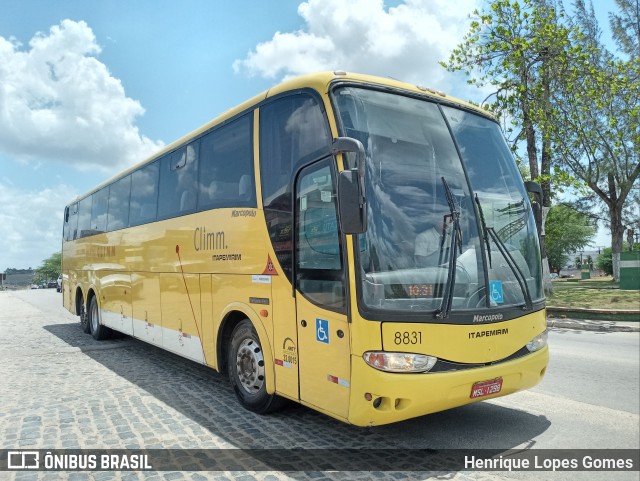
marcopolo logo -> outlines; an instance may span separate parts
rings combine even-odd
[[[484,322],[499,321],[503,320],[503,314],[489,314],[487,315],[474,315],[473,320],[474,324],[476,322]]]
[[[248,209],[245,209],[241,210],[233,210],[231,216],[234,217],[256,217],[256,211],[254,210]]]

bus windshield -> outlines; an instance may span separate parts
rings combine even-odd
[[[531,309],[531,303],[542,299],[541,272],[536,228],[522,180],[497,123],[487,118],[458,109],[394,93],[345,86],[334,89],[333,96],[344,134],[362,141],[366,152],[366,189],[368,228],[357,240],[360,299],[367,310],[418,312],[434,312],[433,318],[442,318],[461,310],[493,310],[511,307]]]

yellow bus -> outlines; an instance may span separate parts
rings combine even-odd
[[[70,203],[65,209],[63,235],[63,306],[80,317],[82,329],[100,341],[116,330],[208,366],[228,376],[240,403],[253,412],[268,413],[290,399],[340,420],[359,426],[382,425],[527,389],[541,381],[549,360],[535,202],[528,197],[536,185],[524,184],[495,119],[489,113],[438,91],[393,80],[337,71],[303,76],[276,86],[233,109]]]

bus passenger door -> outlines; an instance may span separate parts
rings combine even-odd
[[[300,395],[301,400],[336,416],[347,418],[350,392],[350,343],[349,326],[346,314],[345,277],[341,243],[337,220],[337,207],[335,170],[332,166],[332,158],[326,158],[303,169],[298,176],[296,184],[295,231],[295,269]]]

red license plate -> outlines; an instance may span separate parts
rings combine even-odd
[[[470,397],[472,399],[499,393],[501,390],[503,382],[503,378],[495,378],[497,379],[488,380],[475,383],[472,387]]]

